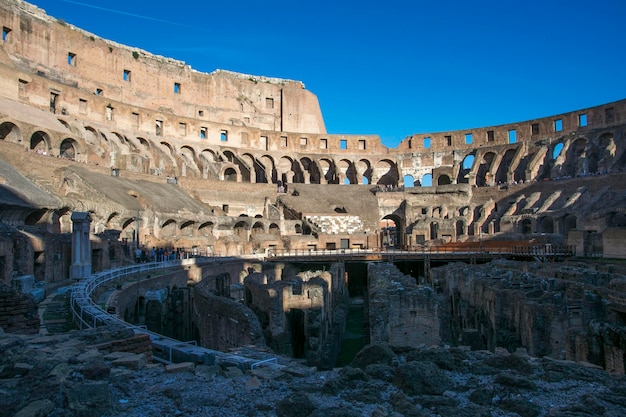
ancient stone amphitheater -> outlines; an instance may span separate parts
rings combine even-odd
[[[589,361],[619,375],[624,373],[626,330],[626,284],[619,265],[626,256],[626,100],[537,119],[497,126],[408,135],[395,149],[384,146],[377,135],[327,134],[317,98],[298,81],[227,72],[200,73],[182,62],[106,40],[47,15],[45,11],[19,0],[4,0],[0,5],[0,230],[0,282],[11,286],[16,278],[30,276],[47,291],[66,284],[72,268],[72,215],[86,212],[90,221],[91,267],[94,273],[134,263],[137,248],[143,261],[154,261],[152,248],[164,250],[177,259],[199,256],[255,259],[209,271],[189,272],[209,301],[177,295],[191,275],[163,278],[164,295],[147,285],[132,285],[135,298],[121,292],[108,304],[122,319],[145,324],[151,317],[139,311],[138,298],[161,301],[156,327],[181,337],[197,339],[222,350],[264,339],[273,350],[304,358],[313,351],[313,364],[336,363],[342,332],[333,333],[346,319],[335,315],[348,293],[364,297],[369,309],[369,340],[400,346],[463,344],[476,349],[525,348],[534,355]],[[508,263],[504,261],[475,265],[493,247],[537,261],[556,260],[547,253],[577,258],[577,264]],[[344,264],[339,255],[364,253],[404,255],[404,266]],[[467,263],[431,272],[431,255],[475,251]],[[246,326],[247,337],[237,333],[249,315],[241,314],[232,326],[238,306],[209,298],[223,295],[240,300],[261,319]],[[172,312],[171,298],[178,298],[194,325],[180,333],[164,311]],[[306,256],[322,253],[338,255],[324,265],[297,269]],[[203,313],[224,318],[216,327],[201,322]]]

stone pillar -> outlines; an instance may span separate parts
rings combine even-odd
[[[91,274],[91,255],[90,232],[90,223],[91,219],[89,213],[83,212],[76,212],[71,215],[72,225],[72,263],[70,269],[70,279],[79,279],[87,277]]]

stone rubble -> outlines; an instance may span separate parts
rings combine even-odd
[[[316,372],[291,359],[281,357],[278,365],[246,371],[233,367],[188,363],[165,365],[151,361],[145,353],[111,351],[111,347],[125,347],[120,341],[134,338],[127,330],[99,329],[74,331],[50,336],[0,333],[0,415],[23,417],[44,416],[58,417],[185,416],[315,417],[350,416],[392,417],[409,416],[459,416],[530,417],[621,416],[626,415],[626,377],[612,375],[595,366],[553,359],[529,357],[523,349],[511,354],[501,349],[494,353],[457,348],[408,348],[394,351],[385,345],[369,345],[358,353],[351,365],[343,368]]]

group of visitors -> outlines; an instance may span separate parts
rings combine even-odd
[[[184,259],[186,254],[184,248],[169,249],[160,247],[158,248],[153,246],[148,252],[145,247],[138,247],[135,251],[135,260],[137,263],[150,262],[160,262],[174,260],[180,260]]]

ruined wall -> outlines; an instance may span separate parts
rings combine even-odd
[[[5,285],[0,283],[0,329],[8,333],[35,334],[39,332],[40,321],[35,302],[32,296],[18,292]]]
[[[428,346],[439,345],[442,341],[441,330],[445,325],[440,318],[443,308],[443,299],[430,287],[417,285],[415,278],[401,273],[393,264],[377,263],[368,263],[368,299],[370,338],[370,343],[384,343],[396,347],[403,347],[424,345]]]
[[[259,318],[268,346],[280,353],[307,359],[308,363],[324,369],[334,366],[338,356],[345,323],[348,305],[348,296],[343,264],[333,264],[326,271],[308,270],[306,266],[291,264],[279,264],[280,274],[276,274],[278,266],[268,262],[269,275],[263,271],[251,273],[244,281],[245,304],[251,308]]]
[[[259,320],[249,308],[229,298],[215,295],[210,287],[201,282],[194,287],[193,294],[193,307],[191,318],[197,329],[197,337],[201,346],[220,351],[227,351],[232,348],[246,346],[265,347],[265,342]]]
[[[626,259],[626,229],[609,228],[602,233],[603,245],[603,251],[604,257],[611,258],[617,258]]]
[[[595,268],[584,264],[565,263],[561,264],[527,263],[508,261],[495,261],[482,265],[452,264],[432,270],[433,283],[445,297],[447,306],[445,320],[449,321],[444,340],[455,344],[471,346],[476,349],[488,349],[493,351],[497,347],[503,347],[513,351],[518,347],[525,347],[531,355],[590,362],[620,374],[624,374],[623,359],[626,346],[626,331],[622,317],[624,295],[619,290],[626,281],[625,275],[615,272],[615,267],[599,265]]]

